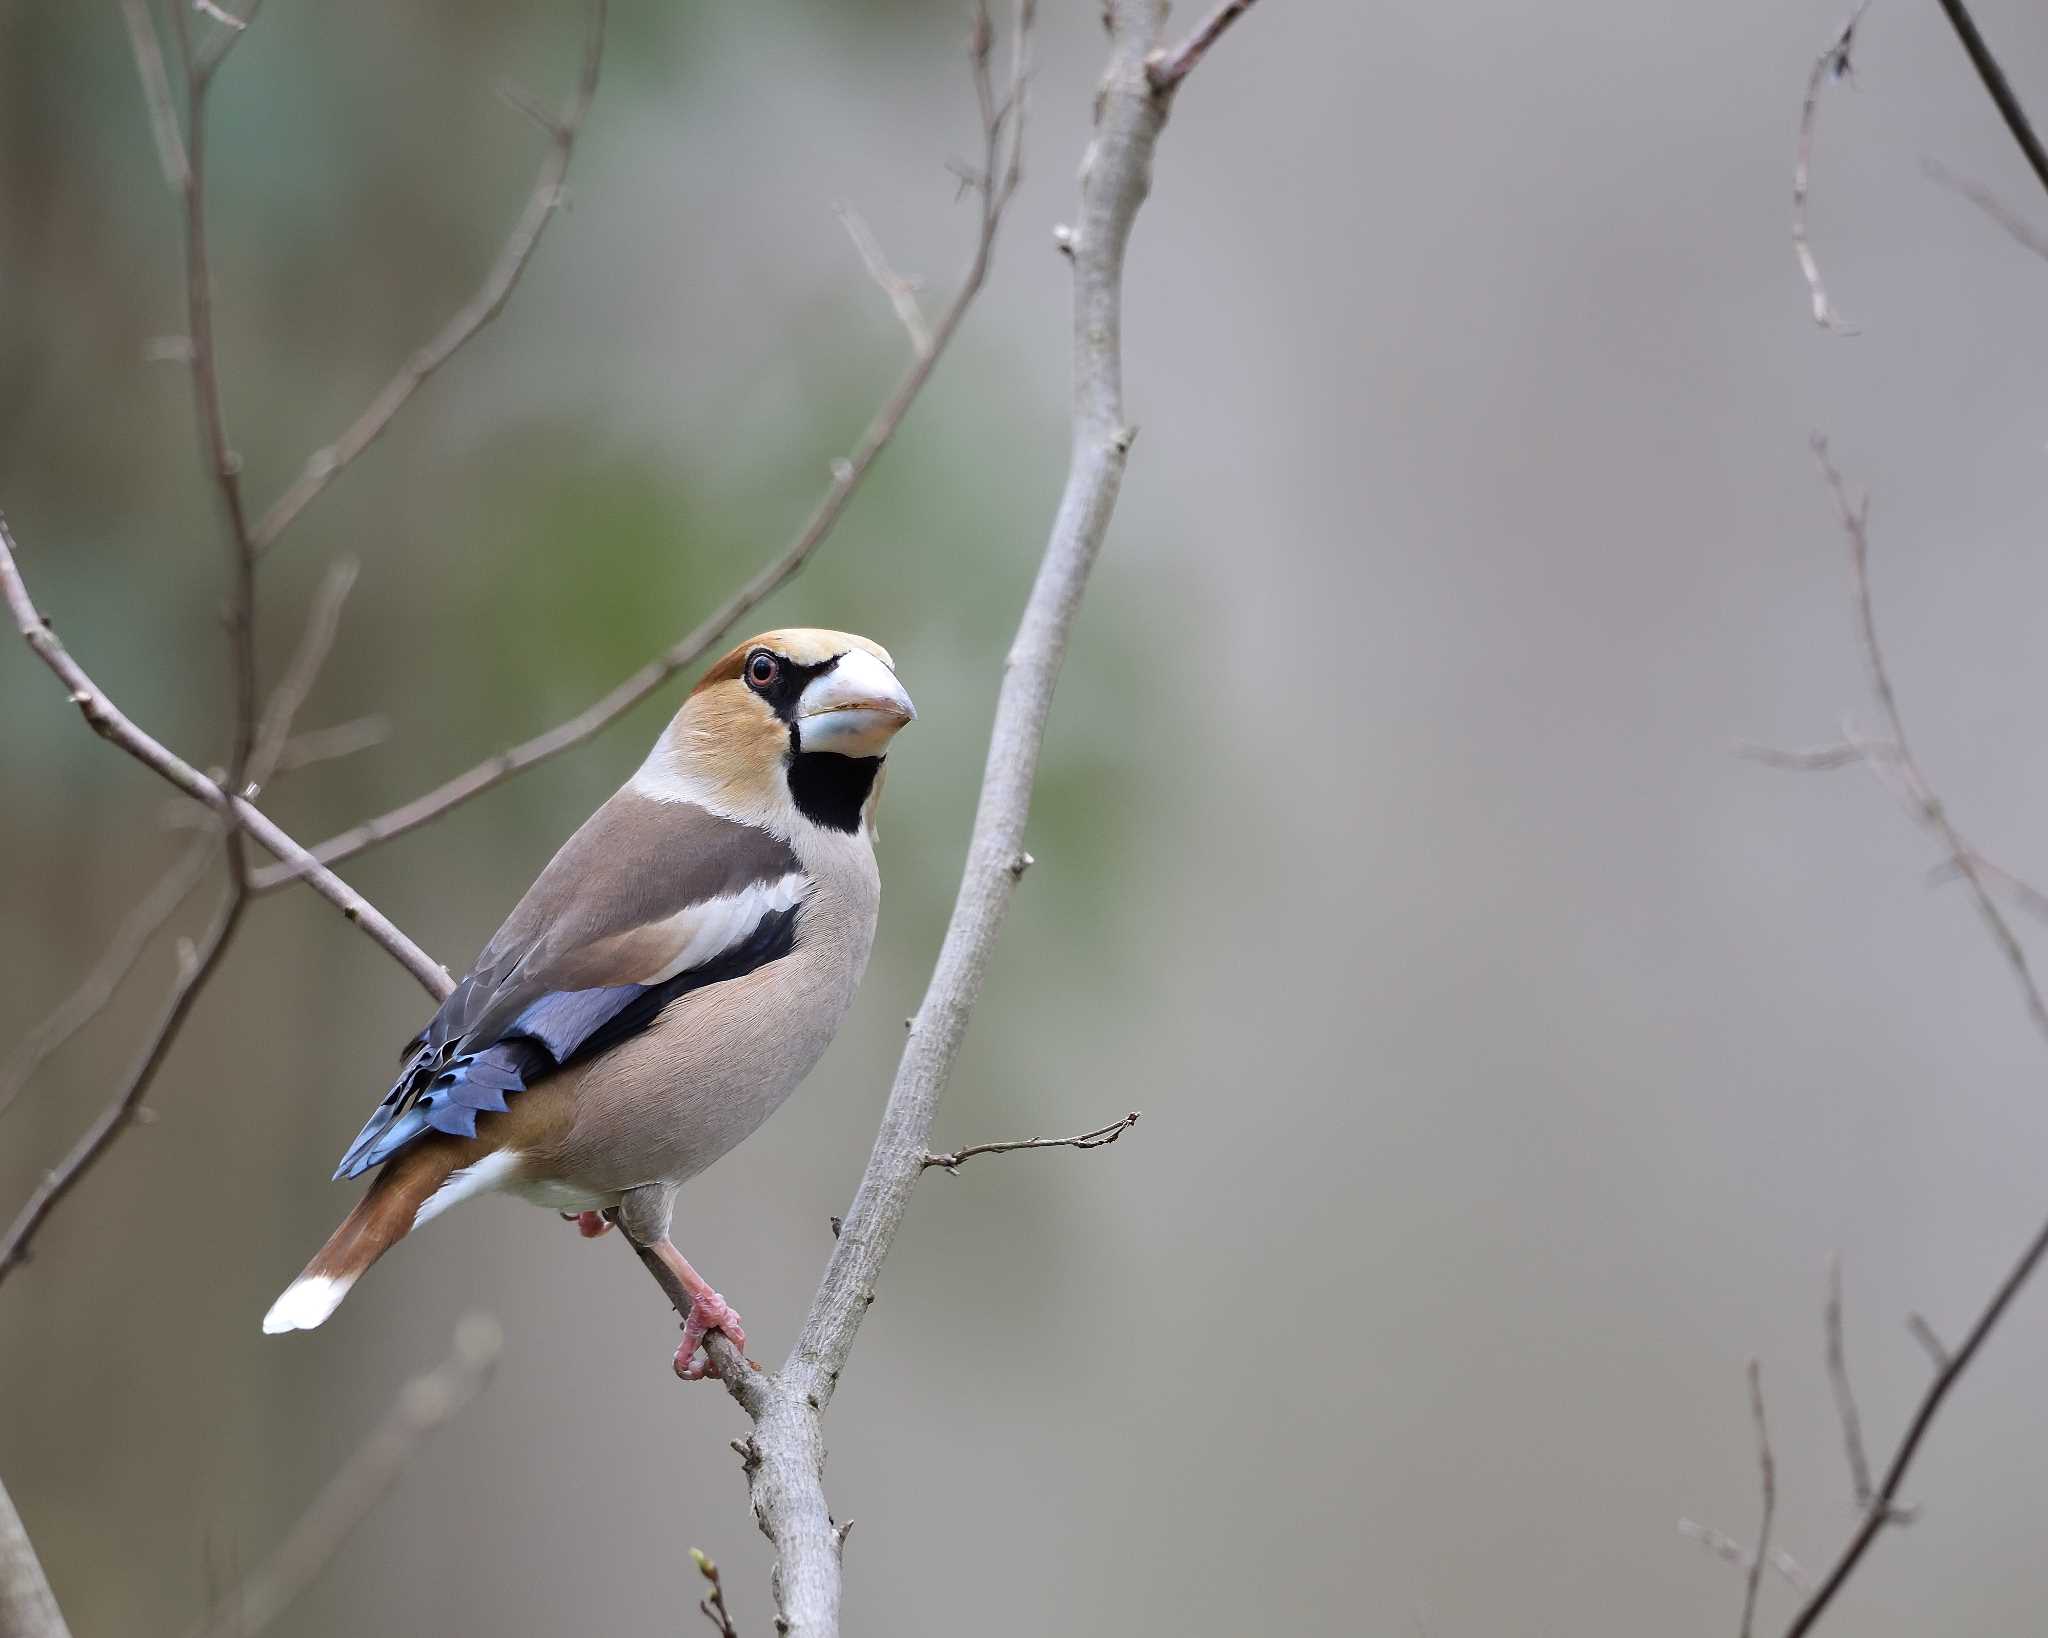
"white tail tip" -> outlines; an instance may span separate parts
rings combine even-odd
[[[287,1288],[273,1304],[263,1320],[262,1328],[265,1334],[277,1334],[295,1330],[309,1330],[317,1327],[331,1315],[353,1283],[352,1279],[320,1275],[304,1275]]]

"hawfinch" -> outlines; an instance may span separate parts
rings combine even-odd
[[[872,822],[892,737],[916,715],[885,650],[860,636],[800,628],[763,634],[730,651],[703,676],[636,773],[559,850],[404,1056],[402,1072],[340,1163],[337,1180],[381,1167],[367,1193],[263,1319],[266,1333],[318,1327],[374,1261],[411,1230],[471,1196],[502,1190],[576,1218],[590,1236],[618,1223],[636,1246],[661,1259],[694,1299],[675,1364],[681,1375],[702,1375],[694,1358],[706,1330],[719,1329],[744,1350],[740,1321],[668,1240],[676,1190],[756,1130],[815,1065],[846,1015],[870,953],[880,901]]]

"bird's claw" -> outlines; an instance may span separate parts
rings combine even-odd
[[[720,1331],[744,1357],[746,1335],[739,1317],[714,1290],[695,1298],[684,1322],[682,1339],[674,1358],[674,1368],[679,1378],[686,1381],[702,1380],[710,1371],[709,1353],[701,1348],[709,1331]]]
[[[563,1220],[575,1224],[581,1236],[587,1239],[598,1238],[609,1232],[614,1225],[601,1211],[585,1211],[580,1213],[572,1212],[559,1212]]]

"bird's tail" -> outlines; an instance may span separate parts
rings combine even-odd
[[[295,1281],[277,1298],[262,1321],[265,1334],[316,1328],[329,1317],[355,1283],[381,1255],[411,1231],[421,1207],[446,1180],[458,1161],[454,1145],[423,1145],[392,1160]]]

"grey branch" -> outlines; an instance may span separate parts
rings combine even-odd
[[[1923,160],[1923,172],[1932,180],[1953,190],[1974,205],[2019,244],[2037,256],[2048,261],[2048,235],[1983,185],[1957,175],[1935,160]]]
[[[1752,1638],[1763,1570],[1768,1557],[1776,1507],[1776,1485],[1775,1462],[1768,1432],[1759,1361],[1751,1359],[1748,1365],[1748,1381],[1753,1422],[1757,1439],[1762,1506],[1757,1549],[1748,1569],[1739,1638]]]
[[[778,1372],[755,1371],[719,1334],[710,1339],[714,1370],[755,1422],[752,1435],[740,1448],[756,1519],[777,1550],[778,1631],[802,1638],[835,1638],[839,1630],[842,1540],[823,1493],[823,1420],[916,1183],[926,1168],[929,1135],[1014,890],[1038,758],[1056,682],[1088,579],[1108,528],[1133,437],[1122,400],[1120,339],[1124,258],[1133,223],[1149,187],[1152,157],[1172,99],[1147,76],[1161,18],[1156,0],[1111,0],[1111,60],[1096,103],[1096,129],[1082,161],[1080,213],[1072,238],[1074,378],[1070,470],[1035,581],[1005,664],[967,860],[947,932],[896,1072],[873,1150],[796,1345]],[[1021,110],[1032,3],[1019,4],[1008,108]],[[1014,149],[1006,175],[993,153],[983,175],[991,190],[1007,190],[1017,173]],[[990,32],[981,20],[975,34],[978,86]]]
[[[797,575],[826,539],[866,475],[905,419],[987,279],[999,228],[1018,182],[1023,120],[1022,79],[1002,107],[983,100],[989,111],[984,135],[987,160],[975,246],[958,291],[933,328],[929,350],[917,355],[873,416],[850,455],[832,463],[830,482],[794,538],[690,632],[575,716],[493,756],[414,799],[321,842],[310,853],[319,864],[335,863],[409,832],[502,783],[589,740],[681,673],[696,665],[735,622]],[[275,890],[297,880],[297,870],[283,865],[256,872],[251,881],[258,892]]]
[[[103,1010],[150,943],[204,878],[219,843],[214,828],[192,838],[172,866],[127,914],[97,962],[74,991],[28,1033],[0,1067],[0,1115],[10,1108],[34,1072]]]
[[[0,1238],[0,1282],[27,1260],[34,1237],[50,1214],[139,1115],[142,1102],[183,1027],[202,989],[218,966],[248,904],[249,898],[232,881],[208,928],[188,959],[184,960],[170,996],[139,1057],[108,1104],[59,1163],[36,1187]]]
[[[350,921],[404,966],[437,1002],[454,987],[446,971],[350,886],[311,859],[306,850],[243,796],[233,796],[140,728],[103,693],[68,652],[32,602],[18,569],[15,544],[4,520],[0,518],[0,592],[25,640],[68,690],[71,700],[93,730],[186,794],[220,815],[229,815],[261,845],[294,868]]]
[[[1817,435],[1812,442],[1814,456],[1833,499],[1849,551],[1858,630],[1872,687],[1888,730],[1891,752],[1888,759],[1909,814],[1939,837],[1950,863],[1967,885],[1980,916],[2014,976],[2036,1028],[2048,1041],[2048,1006],[2025,951],[2010,922],[1994,898],[1975,849],[1962,836],[1913,755],[1876,623],[1869,569],[1868,497],[1853,502],[1840,471],[1833,465],[1825,438]]]
[[[1681,1535],[1697,1542],[1717,1558],[1746,1571],[1754,1561],[1749,1549],[1727,1533],[1688,1518],[1680,1518],[1677,1529]],[[1768,1566],[1789,1585],[1804,1595],[1812,1590],[1812,1578],[1796,1558],[1781,1549],[1773,1549],[1768,1556]]]
[[[0,1634],[7,1638],[70,1638],[70,1633],[31,1540],[4,1486],[0,1486]]]
[[[92,681],[35,606],[14,559],[14,538],[0,517],[0,594],[29,645],[68,690],[90,729],[215,813],[229,815],[269,851],[307,878],[314,890],[409,972],[437,1002],[456,987],[448,972],[344,880],[317,862],[246,796],[233,796],[142,730]]]
[[[175,191],[183,192],[188,178],[187,162],[161,46],[145,0],[122,0],[122,9],[165,182]]]
[[[1151,83],[1156,92],[1170,93],[1202,59],[1221,34],[1249,9],[1254,0],[1223,0],[1203,20],[1188,38],[1175,48],[1152,52],[1145,66]]]
[[[1795,252],[1809,290],[1813,317],[1823,329],[1839,333],[1853,333],[1855,327],[1846,323],[1829,299],[1810,245],[1808,226],[1811,155],[1821,95],[1827,82],[1848,77],[1851,72],[1851,53],[1855,31],[1870,1],[1863,0],[1814,62],[1808,77],[1799,128],[1794,171],[1792,236]]]
[[[888,299],[908,334],[914,355],[922,358],[932,350],[932,335],[912,281],[895,272],[865,219],[851,205],[841,202],[834,208],[872,278]]]
[[[591,0],[581,74],[567,107],[558,119],[543,121],[551,142],[527,202],[482,286],[424,347],[413,355],[338,439],[309,457],[303,472],[255,524],[251,538],[254,551],[266,552],[334,478],[375,441],[422,385],[504,309],[564,198],[564,185],[578,135],[595,95],[602,59],[606,17],[605,0]]]
[[[1939,1372],[1947,1369],[1950,1363],[1949,1351],[1929,1322],[1918,1312],[1908,1314],[1906,1321],[1908,1331],[1927,1353],[1934,1369]]]
[[[2037,1028],[2048,1037],[2048,1012],[2022,945],[1990,892],[1976,855],[1958,833],[1913,755],[1876,625],[1868,565],[1868,502],[1852,502],[1842,477],[1830,461],[1825,440],[1815,438],[1814,451],[1849,544],[1858,623],[1873,688],[1890,730],[1901,789],[1915,818],[1939,835],[1957,872],[1969,886],[1984,924],[2015,976]],[[1786,1630],[1786,1638],[1802,1638],[1813,1629],[1881,1532],[1913,1516],[1898,1504],[1901,1488],[1944,1402],[2048,1253],[2048,1223],[2044,1223],[2022,1250],[1977,1316],[1959,1347],[1950,1354],[1917,1315],[1907,1322],[1935,1362],[1935,1371],[1908,1421],[1906,1429],[1875,1485],[1855,1531]]]
[[[245,787],[246,795],[256,796],[282,763],[296,718],[317,679],[338,633],[342,610],[359,574],[359,563],[350,556],[332,562],[314,598],[301,642],[279,683],[274,688],[259,721]]]
[[[315,1581],[355,1529],[395,1483],[430,1435],[460,1412],[488,1383],[502,1348],[499,1325],[487,1316],[470,1314],[458,1323],[451,1352],[443,1364],[407,1383],[378,1427],[335,1473],[259,1571],[217,1601],[204,1622],[194,1629],[194,1638],[257,1638]]]
[[[1114,1122],[1086,1133],[1064,1138],[1039,1138],[976,1144],[948,1153],[926,1153],[922,1160],[922,1168],[940,1167],[953,1174],[966,1160],[982,1155],[1051,1148],[1092,1149],[1113,1144],[1140,1120],[1140,1112],[1134,1111]]]
[[[1861,1430],[1861,1422],[1847,1368],[1844,1334],[1840,1258],[1831,1254],[1828,1266],[1828,1293],[1824,1308],[1825,1356],[1831,1387],[1842,1428],[1854,1499],[1859,1511],[1869,1505],[1873,1490],[1869,1464]]]
[[[1942,7],[1987,92],[2041,186],[2048,190],[2048,154],[2001,68],[1962,0],[1939,0]]]

